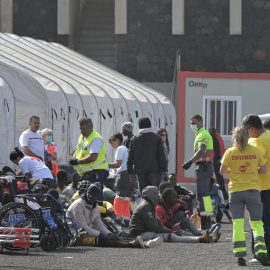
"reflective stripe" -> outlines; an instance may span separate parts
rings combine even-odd
[[[242,251],[236,252],[234,250],[234,253],[235,257],[239,258],[243,258],[246,257],[246,251]]]
[[[266,247],[264,243],[262,243],[258,245],[255,245],[254,250],[255,254],[260,253],[267,253],[267,251]]]
[[[208,162],[210,161],[211,163],[213,161],[213,157],[201,157],[200,159],[195,162],[195,163],[200,162],[205,162],[203,161]]]
[[[209,196],[204,196],[206,197],[202,197],[204,205],[204,208],[207,213],[207,215],[213,214],[212,213],[212,204],[211,197]]]
[[[131,198],[129,197],[123,197],[116,195],[116,197],[115,198],[124,200],[129,201],[131,201]]]
[[[102,161],[91,166],[79,169],[76,169],[78,170],[76,171],[81,173],[90,171],[97,167],[106,163],[107,163],[107,160],[103,160],[105,161]],[[76,165],[75,167],[77,167]]]
[[[246,246],[246,242],[244,241],[238,241],[233,243],[233,248],[245,248]]]
[[[256,237],[254,240],[255,245],[256,244],[261,242],[262,243],[266,242],[265,241],[264,237],[260,236]]]

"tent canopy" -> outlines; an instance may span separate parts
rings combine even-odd
[[[41,117],[42,128],[48,127],[54,129],[54,140],[58,145],[58,152],[62,154],[59,163],[66,163],[69,155],[76,149],[77,140],[80,133],[78,123],[80,118],[87,116],[93,120],[94,127],[103,137],[106,144],[107,159],[112,162],[114,158],[114,152],[107,139],[116,132],[121,132],[121,125],[126,121],[134,122],[134,134],[138,133],[138,118],[143,117],[150,117],[154,131],[161,127],[165,128],[168,132],[171,150],[169,164],[169,172],[175,171],[176,127],[176,116],[174,108],[170,101],[160,93],[106,67],[61,45],[19,36],[12,34],[0,34],[0,74],[2,81],[0,88],[13,95],[15,125],[13,129],[16,135],[12,146],[7,152],[18,143],[18,138],[22,131],[28,128],[28,118],[34,114]]]

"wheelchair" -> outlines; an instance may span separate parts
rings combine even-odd
[[[40,240],[39,244],[44,251],[50,251],[66,247],[73,237],[69,229],[68,222],[73,226],[76,234],[78,231],[74,222],[71,218],[67,217],[62,204],[49,194],[39,195],[41,194],[29,194],[17,195],[17,181],[19,180],[28,182],[25,177],[16,177],[13,181],[8,183],[13,200],[14,201],[5,205],[0,209],[0,227],[28,228],[37,229],[34,234],[38,235],[37,239]],[[4,248],[14,251],[22,250],[23,248],[19,247],[15,247],[10,244],[4,244]],[[31,247],[36,247],[37,245],[32,244]],[[3,181],[5,177],[0,177]]]

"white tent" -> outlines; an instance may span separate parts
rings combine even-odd
[[[0,76],[0,93],[1,91],[0,100],[1,105],[0,108],[0,135],[1,139],[0,150],[0,164],[5,164],[11,167],[12,163],[9,159],[9,153],[14,150],[15,130],[15,110],[16,112],[14,97],[13,93],[7,82],[2,78]]]
[[[138,131],[137,120],[144,115],[150,118],[154,129],[161,127],[167,128],[169,136],[171,151],[171,157],[169,171],[175,171],[176,127],[175,111],[168,99],[159,93],[99,64],[96,62],[58,44],[53,44],[28,38],[22,38],[12,34],[0,34],[0,62],[19,70],[27,74],[43,77],[54,85],[58,85],[58,90],[64,94],[68,105],[67,109],[69,113],[65,114],[68,122],[67,129],[69,134],[70,145],[69,149],[65,153],[66,157],[75,148],[79,132],[78,121],[82,116],[87,116],[91,117],[94,123],[94,128],[102,134],[107,145],[106,150],[108,160],[112,162],[113,156],[113,152],[111,147],[107,142],[110,135],[117,131],[121,131],[121,126],[124,121],[134,121],[135,135]]]

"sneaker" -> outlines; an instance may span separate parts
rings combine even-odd
[[[255,255],[255,257],[261,264],[261,265],[265,266],[269,266],[270,264],[270,262],[268,258],[266,253],[259,253]]]
[[[133,247],[138,248],[145,248],[144,243],[141,237],[142,236],[137,236],[137,238],[133,241],[131,242],[133,246]]]
[[[260,263],[255,257],[255,255],[250,261],[249,259],[249,263],[255,265],[255,264],[259,265]]]
[[[237,264],[240,266],[246,266],[246,260],[243,258],[237,258]]]
[[[211,235],[218,226],[220,230],[221,227],[221,224],[219,223],[214,224],[210,229],[209,232]]]
[[[159,246],[161,246],[163,242],[163,238],[161,237],[157,237],[159,238],[156,238],[152,240],[150,240],[146,242],[145,242],[144,246],[145,244],[145,247],[151,248]]]
[[[219,233],[220,227],[217,226],[211,235],[211,242],[216,243],[217,242],[219,237]]]

